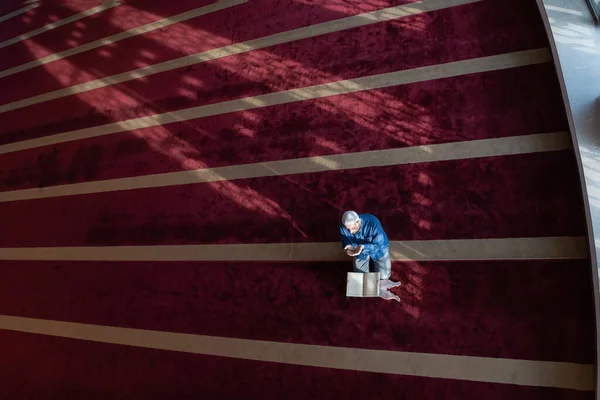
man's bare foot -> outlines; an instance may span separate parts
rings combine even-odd
[[[385,300],[395,300],[399,302],[400,302],[400,300],[399,296],[396,295],[391,292],[387,289],[381,289],[380,292],[380,297]]]
[[[380,285],[381,289],[387,289],[395,287],[401,286],[401,282],[394,282],[388,279],[386,279],[380,281]]]
[[[401,282],[394,282],[388,279],[384,280],[380,280],[380,296],[382,299],[389,300],[395,300],[399,302],[400,302],[400,298],[396,295],[391,292],[390,289],[396,287],[401,286]]]

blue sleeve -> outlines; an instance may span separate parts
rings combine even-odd
[[[349,238],[346,233],[347,232],[348,232],[346,228],[341,224],[340,223],[339,228],[340,236],[342,245],[342,249],[346,249],[344,248],[348,245],[352,245],[352,244],[349,239]]]
[[[382,226],[380,222],[377,218],[373,218],[373,226],[370,230],[368,239],[368,243],[364,243],[364,252],[368,255],[372,254],[376,250],[384,246],[386,241],[386,237]]]

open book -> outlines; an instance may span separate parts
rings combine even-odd
[[[380,297],[380,272],[368,273],[363,273],[349,272],[347,278],[347,290],[346,297]]]

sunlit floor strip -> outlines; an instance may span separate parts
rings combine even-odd
[[[55,99],[99,88],[116,84],[187,66],[285,43],[326,34],[405,17],[466,4],[477,2],[482,0],[423,0],[407,5],[393,7],[296,29],[280,33],[198,53],[104,78],[77,85],[10,103],[0,106],[0,113]],[[35,67],[39,61],[35,61],[36,65],[25,64],[0,72],[0,78],[28,69]]]
[[[63,19],[53,22],[42,27],[18,36],[0,43],[0,49],[38,35],[45,32],[55,29],[80,20],[84,18],[88,17],[119,5],[119,0],[113,0],[109,1],[106,1],[101,5]]]
[[[13,248],[0,248],[0,260],[86,261],[239,261],[328,262],[349,260],[338,242],[326,242],[322,243],[279,243],[257,244],[182,245],[136,246],[33,247]],[[505,260],[551,259],[581,259],[587,257],[587,245],[584,237],[539,237],[533,238],[456,239],[452,240],[397,241],[390,242],[390,252],[392,260],[399,261]]]
[[[107,37],[79,46],[32,61],[0,72],[0,77],[4,77],[74,55],[123,40],[159,29],[194,18],[241,4],[245,3],[249,0],[222,0],[216,3],[189,11],[167,18],[163,19],[138,27]],[[67,19],[60,21],[61,25],[54,26],[48,29],[46,27],[57,24],[55,23],[7,41],[0,43],[0,48],[10,45],[38,34],[73,21],[61,23]],[[107,6],[100,6],[85,12],[91,15],[101,11],[100,7],[111,8]],[[96,9],[99,10],[91,12]]]
[[[545,9],[547,10],[560,12],[570,14],[572,15],[583,16],[583,13],[578,11],[565,8],[561,7],[553,6],[544,4]]]
[[[0,154],[7,153],[117,133],[228,113],[302,101],[381,88],[477,73],[487,72],[548,62],[552,58],[547,48],[537,49],[503,54],[423,67],[418,68],[368,76],[272,93],[190,108],[93,127],[0,146]]]
[[[558,388],[588,391],[594,391],[594,365],[559,362],[539,361],[392,351],[312,345],[177,333],[38,319],[1,315],[0,320],[0,329],[19,332],[129,346],[249,360],[316,367],[413,376],[528,386]]]
[[[40,3],[36,1],[36,3],[31,4],[21,9],[11,12],[11,13],[0,16],[0,22],[3,22],[27,12],[38,7],[39,7]]]
[[[487,157],[565,150],[571,148],[570,137],[567,132],[550,133],[477,140],[352,153],[341,154],[228,166],[122,178],[73,184],[0,192],[0,202],[5,202],[94,193],[193,184],[231,180],[329,171],[373,167]]]

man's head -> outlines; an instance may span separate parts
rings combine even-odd
[[[346,228],[347,229],[353,234],[357,233],[360,228],[361,222],[361,220],[358,214],[354,211],[348,211],[343,214],[342,218],[342,222]]]

